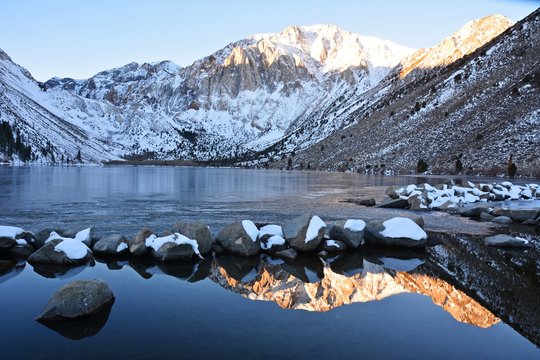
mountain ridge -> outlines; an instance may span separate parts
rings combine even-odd
[[[101,72],[88,79],[53,78],[44,83],[37,83],[28,72],[20,71],[17,77],[30,79],[28,99],[0,102],[0,111],[7,108],[13,115],[0,118],[12,124],[37,103],[79,130],[95,143],[87,150],[84,145],[65,145],[66,140],[57,139],[55,158],[73,158],[78,151],[82,153],[82,162],[100,162],[134,155],[161,160],[174,159],[201,161],[238,161],[247,166],[282,166],[280,159],[313,146],[333,134],[358,123],[397,93],[396,88],[433,75],[431,70],[423,71],[418,64],[427,64],[445,69],[498,36],[513,24],[500,14],[469,22],[436,47],[416,51],[385,40],[351,33],[332,25],[291,26],[275,34],[257,34],[232,43],[184,68],[169,61],[138,64],[133,63]],[[315,162],[315,167],[333,170],[343,167],[343,159],[330,165]],[[13,92],[13,85],[5,71],[0,77],[7,92]],[[51,162],[50,156],[44,155],[40,162]],[[308,158],[293,167],[312,163]],[[36,85],[45,95],[35,96]],[[22,128],[23,139],[32,138]],[[350,166],[347,170],[358,171],[358,167]],[[400,164],[395,170],[405,171]]]

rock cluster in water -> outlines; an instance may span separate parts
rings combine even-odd
[[[201,222],[188,223],[180,221],[173,225],[172,229],[157,235],[149,228],[142,228],[131,240],[120,234],[112,234],[100,239],[95,238],[93,227],[76,232],[58,229],[47,229],[34,234],[17,227],[0,226],[0,251],[21,258],[27,258],[31,265],[50,265],[75,266],[87,263],[93,259],[93,252],[99,255],[112,256],[132,255],[137,256],[148,256],[162,262],[170,262],[200,257],[211,252],[219,253],[226,252],[243,256],[250,256],[263,252],[290,259],[296,258],[299,253],[333,253],[358,248],[364,244],[412,248],[425,247],[427,243],[427,235],[423,228],[425,223],[421,217],[413,219],[399,217],[383,221],[372,221],[367,223],[359,219],[353,219],[327,224],[317,215],[305,214],[289,220],[282,225],[272,224],[257,224],[249,220],[233,222],[218,232],[215,238],[212,237],[209,227]]]

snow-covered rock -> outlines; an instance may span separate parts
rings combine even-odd
[[[373,221],[369,223],[366,228],[365,240],[367,245],[399,246],[406,247],[425,247],[427,244],[427,234],[419,225],[409,218],[400,217],[396,217],[385,221]]]

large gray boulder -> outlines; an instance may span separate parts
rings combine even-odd
[[[54,294],[45,307],[43,311],[36,319],[40,322],[60,321],[74,319],[95,314],[106,307],[112,305],[115,299],[111,290],[107,284],[99,280],[79,280],[70,283],[62,287]]]
[[[406,247],[425,247],[427,244],[427,235],[419,225],[409,218],[396,217],[385,221],[372,221],[367,224],[365,232],[365,241],[367,245],[383,246]]]
[[[199,247],[199,252],[203,254],[210,252],[212,249],[213,240],[209,229],[207,225],[203,223],[198,221],[189,223],[181,221],[179,221],[173,225],[173,232],[177,232],[191,239],[196,240]]]
[[[525,239],[513,237],[508,235],[502,234],[497,235],[484,238],[484,243],[489,246],[500,247],[529,247],[529,241]]]
[[[98,254],[109,255],[123,255],[129,253],[129,240],[122,235],[118,234],[112,234],[98,241],[94,244],[93,251]]]
[[[158,248],[158,250],[152,251],[153,257],[160,261],[166,262],[191,259],[193,257],[194,253],[192,246],[185,244],[177,244],[173,242],[167,242]]]
[[[354,220],[350,220],[337,222],[338,223],[329,225],[328,230],[328,234],[330,239],[334,239],[344,243],[348,248],[355,249],[359,247],[362,243],[364,238],[365,224],[362,220]]]
[[[235,254],[246,256],[251,256],[257,254],[261,250],[259,238],[257,240],[258,231],[255,225],[250,221],[243,220],[235,222],[228,225],[217,234],[216,240],[225,250]]]
[[[314,251],[321,242],[324,236],[326,224],[317,216],[313,216],[310,214],[306,214],[287,221],[282,227],[284,236],[288,244],[297,251],[306,252]]]
[[[92,251],[81,242],[77,240],[72,239],[70,240],[53,240],[47,243],[30,256],[27,261],[31,264],[43,264],[66,265],[81,265],[86,263],[92,259]]]
[[[146,244],[146,239],[154,233],[150,229],[146,228],[142,228],[136,235],[133,239],[130,240],[129,245],[129,250],[131,254],[135,256],[139,256],[147,254],[150,250]]]

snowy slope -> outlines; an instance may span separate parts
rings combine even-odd
[[[403,57],[414,51],[385,40],[360,36],[329,25],[290,27],[277,34],[256,35],[231,44],[211,55],[197,61],[189,67],[181,68],[169,62],[139,65],[135,63],[102,72],[87,80],[51,79],[46,84],[47,92],[66,92],[114,106],[124,116],[117,121],[118,132],[112,134],[112,140],[120,144],[131,153],[155,153],[157,158],[216,159],[237,156],[272,145],[294,126],[296,120],[327,97],[333,98],[352,86],[364,91],[376,85]],[[100,121],[97,126],[111,126]]]
[[[400,80],[399,73],[411,61],[406,59],[374,88],[360,98],[354,98],[326,116],[350,120],[351,126],[341,129],[303,152],[296,152],[295,165],[310,164],[312,168],[335,169],[357,171],[384,171],[415,172],[417,162],[422,159],[428,163],[430,171],[446,173],[454,171],[458,157],[466,171],[488,174],[504,173],[504,168],[511,154],[521,174],[538,176],[540,139],[538,128],[540,121],[540,63],[537,56],[540,51],[540,9],[521,21],[508,29],[509,22],[495,16],[472,23],[477,31],[469,36],[463,36],[463,30],[451,42],[445,41],[425,54],[420,62],[432,64],[418,72],[415,68]],[[473,43],[458,47],[459,39],[473,39]],[[457,49],[452,52],[449,43]],[[485,34],[487,38],[479,40]]]
[[[44,92],[27,70],[13,63],[6,53],[0,50],[0,120],[11,124],[15,129],[20,131],[22,137],[26,143],[32,146],[36,163],[51,163],[54,159],[58,161],[74,159],[80,150],[82,162],[97,162],[107,159],[117,158],[122,152],[122,147],[111,140],[111,135],[116,131],[114,118],[119,114],[118,110],[108,104],[87,99],[63,91]],[[100,122],[100,126],[95,126],[95,122]]]

